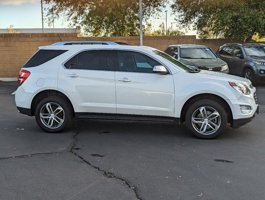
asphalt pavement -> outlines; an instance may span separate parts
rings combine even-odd
[[[40,130],[36,124],[34,118],[22,115],[18,113],[14,103],[14,97],[10,95],[16,89],[16,84],[11,82],[0,82],[0,199],[7,200],[62,200],[160,200],[191,200],[195,199],[214,200],[258,200],[265,199],[265,122],[265,86],[258,86],[258,96],[261,107],[261,113],[255,117],[252,122],[238,129],[227,128],[226,132],[216,140],[202,140],[191,137],[185,128],[172,124],[79,120],[74,122],[74,127],[61,134],[48,134]]]

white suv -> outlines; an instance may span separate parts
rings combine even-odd
[[[61,132],[69,125],[73,117],[77,118],[112,119],[164,121],[175,121],[179,123],[185,123],[190,132],[201,138],[214,138],[221,134],[229,124],[233,127],[238,127],[250,121],[258,110],[257,100],[255,95],[256,90],[247,79],[215,72],[205,71],[183,65],[172,57],[156,49],[145,47],[110,45],[82,45],[56,45],[41,47],[37,53],[29,60],[21,70],[19,80],[20,85],[15,93],[15,99],[18,109],[21,113],[36,117],[37,124],[46,132]]]

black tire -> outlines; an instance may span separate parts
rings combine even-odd
[[[185,122],[186,126],[193,136],[204,139],[213,139],[217,137],[223,133],[227,126],[227,114],[224,108],[219,101],[215,100],[207,99],[200,99],[202,100],[198,100],[192,104],[191,104],[187,110],[185,117]],[[205,126],[206,126],[205,132],[203,133]],[[206,113],[203,117],[202,113]],[[205,112],[202,108],[205,108]],[[211,114],[214,113],[211,117],[210,113]],[[215,130],[213,129],[211,128],[215,128]]]
[[[47,132],[52,133],[59,133],[63,131],[66,127],[72,123],[73,115],[72,107],[68,104],[70,103],[62,97],[58,96],[51,96],[45,98],[38,103],[35,110],[35,117],[36,121],[40,128]],[[48,127],[49,123],[50,122],[52,126]],[[50,113],[49,110],[53,110]],[[53,113],[55,114],[50,114]]]
[[[246,68],[243,73],[243,77],[250,80],[253,84],[256,84],[255,75],[254,71],[252,69],[248,68]]]

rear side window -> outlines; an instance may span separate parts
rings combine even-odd
[[[68,69],[90,70],[112,71],[115,65],[115,56],[113,52],[112,51],[104,50],[96,50],[92,51],[86,51],[82,52],[75,56],[67,62],[66,61],[65,67]]]
[[[47,62],[62,54],[66,52],[66,50],[39,50],[24,66],[23,68],[29,68],[38,66]]]
[[[222,48],[219,52],[219,54],[224,55],[232,56],[233,51],[234,49],[233,48],[229,46],[226,46]]]
[[[176,47],[168,47],[168,48],[165,52],[170,55],[172,55],[170,56],[174,55],[174,53],[178,53],[178,48]]]

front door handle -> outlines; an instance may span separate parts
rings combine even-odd
[[[67,77],[75,78],[79,76],[78,75],[74,73],[69,73],[71,74],[67,74]]]
[[[119,80],[120,82],[124,82],[127,83],[132,81],[130,80],[129,79],[125,77],[125,78]]]

